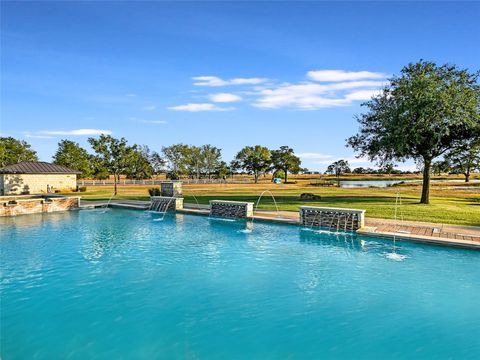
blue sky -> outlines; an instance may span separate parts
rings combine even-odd
[[[235,2],[35,2],[2,2],[1,105],[1,134],[28,140],[42,159],[49,161],[62,137],[74,140],[87,147],[87,137],[103,131],[158,150],[164,145],[181,142],[196,145],[210,143],[222,148],[225,160],[229,161],[243,145],[261,144],[273,148],[288,144],[302,157],[303,165],[311,169],[324,169],[328,163],[339,158],[346,158],[355,166],[369,165],[362,159],[355,159],[352,150],[345,147],[345,139],[357,131],[354,115],[362,111],[360,103],[376,92],[391,74],[398,74],[403,65],[422,58],[440,63],[450,62],[473,71],[479,70],[480,4],[475,2]]]

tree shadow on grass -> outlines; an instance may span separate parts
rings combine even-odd
[[[321,200],[310,200],[302,199],[298,196],[275,196],[275,200],[277,204],[304,205],[313,204],[320,206],[335,203],[361,204],[362,203],[378,204],[393,203],[395,202],[395,197],[389,196],[330,196],[322,197]],[[208,196],[196,195],[196,197],[201,204],[208,204],[210,200],[226,200],[235,201],[252,202],[256,203],[259,197],[251,195],[236,195]],[[264,195],[261,200],[260,205],[265,204],[273,204],[274,202],[270,195]],[[185,195],[185,201],[188,202],[194,200],[192,196]],[[419,200],[407,199],[408,203]]]

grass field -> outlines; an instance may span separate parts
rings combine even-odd
[[[418,204],[422,186],[416,185],[406,185],[384,188],[357,188],[353,189],[333,187],[318,187],[309,185],[309,181],[300,180],[295,184],[286,184],[276,185],[269,182],[257,184],[231,184],[183,185],[183,191],[186,202],[196,203],[193,194],[200,204],[208,204],[209,200],[216,199],[247,201],[256,202],[261,192],[267,189],[271,190],[274,195],[281,210],[288,210],[297,211],[301,205],[366,209],[368,217],[392,219],[393,215],[396,194],[400,193],[402,200],[401,211],[405,220],[411,220],[441,223],[460,224],[480,226],[480,190],[454,190],[452,184],[436,184],[431,186],[431,205]],[[151,186],[128,185],[119,187],[118,194],[115,199],[149,200],[148,190]],[[113,192],[113,186],[91,186],[81,195],[84,200],[104,200],[109,198]],[[267,209],[274,209],[273,200],[266,193],[258,208]],[[300,200],[299,195],[307,192],[322,196],[320,201]]]

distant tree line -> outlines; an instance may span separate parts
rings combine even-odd
[[[329,174],[334,175],[338,177],[344,174],[354,174],[358,175],[362,174],[383,175],[390,175],[413,174],[421,172],[419,171],[409,171],[411,170],[403,171],[395,168],[395,165],[392,163],[387,163],[380,167],[376,169],[368,167],[367,168],[361,167],[351,168],[347,160],[340,159],[334,162],[327,167],[325,174]],[[446,169],[445,172],[449,172]]]
[[[259,145],[243,147],[229,164],[223,161],[221,149],[209,144],[198,146],[179,144],[163,147],[160,153],[152,150],[146,145],[129,145],[125,138],[118,139],[108,135],[102,135],[98,138],[88,138],[94,154],[90,153],[76,142],[64,139],[60,141],[53,157],[53,163],[81,171],[79,178],[105,179],[112,175],[118,181],[121,175],[129,179],[147,179],[160,174],[165,174],[170,179],[174,180],[183,178],[196,179],[223,179],[234,174],[243,173],[252,175],[256,183],[261,176],[270,174],[288,181],[288,174],[320,174],[301,167],[301,161],[292,148],[285,146],[272,150]],[[463,174],[467,183],[470,178],[470,174],[480,170],[480,142],[466,142],[447,153],[442,160],[432,162],[431,173],[435,175],[448,174]],[[0,137],[0,166],[4,166],[24,161],[38,161],[36,153],[27,142],[9,137]],[[340,159],[329,164],[324,174],[339,176],[346,174],[413,174],[421,171],[403,171],[396,169],[393,163],[385,163],[377,169],[360,167],[352,168],[347,160]]]
[[[271,173],[273,177],[281,177],[288,181],[288,174],[295,174],[308,169],[302,169],[300,158],[296,156],[293,149],[287,146],[282,146],[278,149],[271,150],[259,145],[247,146],[240,150],[229,164],[222,160],[222,150],[209,144],[198,146],[189,145],[181,143],[163,147],[160,153],[152,150],[146,145],[129,144],[125,138],[116,138],[110,135],[102,135],[97,138],[89,138],[88,141],[94,153],[90,153],[76,142],[65,139],[60,141],[53,157],[53,163],[71,168],[81,172],[78,178],[88,178],[105,179],[112,175],[117,182],[121,176],[131,179],[146,179],[164,172],[169,179],[189,178],[194,179],[208,178],[225,178],[230,175],[241,172],[253,175],[255,182],[263,175]],[[27,142],[18,140],[11,137],[1,137],[0,142],[0,157],[1,167],[23,161],[34,161],[38,160],[36,153]]]

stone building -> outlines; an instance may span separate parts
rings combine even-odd
[[[45,162],[40,162],[30,161],[6,166],[0,169],[0,195],[31,194],[53,193],[58,190],[61,191],[75,190],[77,185],[76,183],[78,171],[73,170],[66,167]]]

